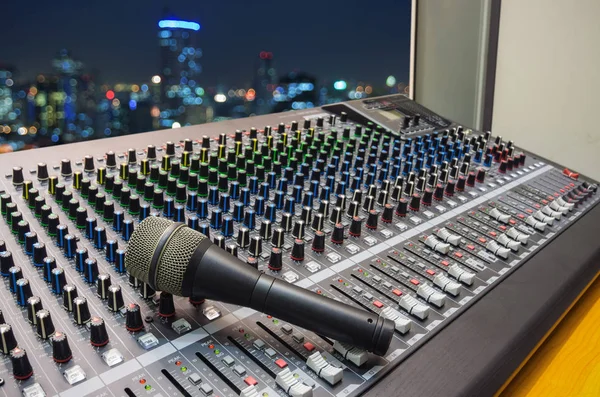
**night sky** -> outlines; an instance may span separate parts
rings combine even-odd
[[[169,0],[109,0],[97,1],[66,0],[36,1],[4,1],[1,11],[5,18],[0,25],[0,61],[17,67],[16,81],[30,80],[39,72],[52,72],[51,60],[60,48],[68,48],[74,57],[84,63],[86,71],[95,71],[102,83],[142,83],[158,72],[158,53],[157,22],[162,16],[163,8],[167,3],[172,14],[180,18],[200,22],[197,45],[203,50],[202,64],[204,85],[244,86],[252,80],[255,59],[261,50],[272,51],[278,75],[293,70],[302,70],[322,79],[361,79],[376,85],[383,85],[388,75],[395,75],[398,81],[408,81],[410,34],[410,0],[305,0],[297,1],[275,0]]]

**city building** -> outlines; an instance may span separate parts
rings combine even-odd
[[[276,86],[277,77],[275,69],[273,65],[273,52],[261,51],[255,61],[255,69],[253,83],[253,88],[255,91],[255,99],[252,104],[252,113],[257,115],[270,113],[274,104],[273,96],[273,92]]]
[[[200,62],[202,51],[197,44],[198,34],[201,26],[196,22],[170,18],[165,18],[158,22],[158,36],[160,51],[160,70],[158,74],[152,77],[152,83],[160,88],[160,127],[171,127],[176,121],[180,125],[186,125],[206,121],[203,96],[204,92],[199,80],[202,69]]]
[[[290,110],[294,110],[310,108],[318,106],[320,98],[318,90],[316,86],[317,83],[316,78],[304,72],[290,72],[280,78],[276,86],[271,95],[274,104],[271,110],[273,112],[280,112]]]

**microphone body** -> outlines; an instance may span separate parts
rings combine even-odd
[[[330,338],[359,347],[379,355],[384,355],[389,347],[394,331],[394,323],[388,319],[317,294],[258,271],[215,245],[205,236],[181,223],[175,223],[161,218],[149,217],[144,220],[132,234],[125,260],[126,267],[131,275],[149,284],[152,288],[182,296],[201,296],[214,300],[252,308]]]
[[[182,287],[184,296],[198,295],[210,299],[251,308],[336,340],[364,348],[378,355],[384,355],[389,345],[394,327],[390,320],[298,287],[259,271],[237,259],[212,243],[207,249],[201,246],[193,257]]]

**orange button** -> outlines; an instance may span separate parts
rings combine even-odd
[[[411,279],[410,282],[415,285],[419,285],[420,283],[419,281],[415,279]]]
[[[525,215],[523,214],[518,214],[517,217],[521,219],[524,219],[525,217]]]
[[[491,231],[489,234],[491,235],[489,236],[496,237],[497,235],[497,233],[495,231]]]
[[[426,272],[431,275],[435,275],[435,271],[430,269],[427,269]]]
[[[465,247],[468,248],[470,250],[474,250],[475,248],[475,246],[470,244]]]
[[[507,227],[503,225],[502,225],[498,227],[500,228],[500,229],[504,231],[508,228]]]
[[[455,256],[459,258],[462,258],[463,256],[463,254],[462,253],[457,251],[457,252],[454,253]]]
[[[379,302],[381,301],[375,300],[373,303],[373,305],[377,307],[378,308],[382,308],[384,306],[383,303]]]
[[[486,243],[487,241],[485,238],[481,237],[478,239],[481,243]]]
[[[304,347],[307,351],[312,352],[315,348],[313,344],[309,342],[307,342],[303,344]]]
[[[538,209],[542,207],[538,204],[535,204],[534,207]]]
[[[533,213],[533,210],[529,209],[526,209],[526,212],[530,214]]]
[[[275,361],[275,364],[281,368],[283,368],[287,367],[287,362],[284,360],[280,358]]]
[[[560,191],[559,189],[560,193],[563,193],[564,195],[565,191],[564,189],[560,189]]]
[[[445,266],[449,266],[450,263],[448,261],[444,260],[440,262],[442,263],[441,264]]]
[[[547,203],[548,205],[548,201],[543,199],[541,200],[542,204],[546,205]]]
[[[510,219],[509,222],[511,225],[515,225],[516,223],[516,221],[512,219]]]
[[[395,289],[391,291],[393,292],[392,293],[398,296],[401,296],[402,295],[402,291],[398,290],[399,289]]]
[[[251,376],[248,376],[248,377],[244,379],[244,381],[247,385],[252,386],[253,386],[257,385],[258,381],[257,383],[256,379]]]

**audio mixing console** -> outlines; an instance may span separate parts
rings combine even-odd
[[[359,125],[342,113],[338,116],[319,108],[8,154],[0,157],[0,239],[0,335],[2,395],[83,397],[87,396],[295,396],[420,395],[413,388],[434,381],[443,363],[432,358],[416,383],[406,382],[379,392],[377,382],[403,376],[398,371],[422,360],[416,353],[438,342],[437,349],[450,363],[461,343],[444,342],[445,330],[464,323],[497,292],[551,244],[587,217],[598,201],[595,182],[517,148],[511,141],[466,129],[442,118],[413,114],[394,131],[363,119]],[[225,250],[262,271],[309,290],[392,319],[396,330],[389,352],[380,357],[249,309],[206,300],[201,295],[183,299],[158,291],[128,275],[123,262],[129,238],[139,222],[149,216],[167,217],[204,233]],[[471,321],[465,334],[487,332]],[[378,101],[408,103],[408,99],[397,96]],[[436,395],[453,395],[456,386],[450,386]],[[494,370],[474,361],[477,370]],[[499,308],[495,317],[508,317],[507,313]],[[526,306],[536,295],[515,304]],[[520,285],[519,292],[533,289],[531,285]],[[477,395],[493,394],[496,389],[487,389]],[[361,104],[366,109],[378,100]],[[412,109],[425,109],[411,102]]]

